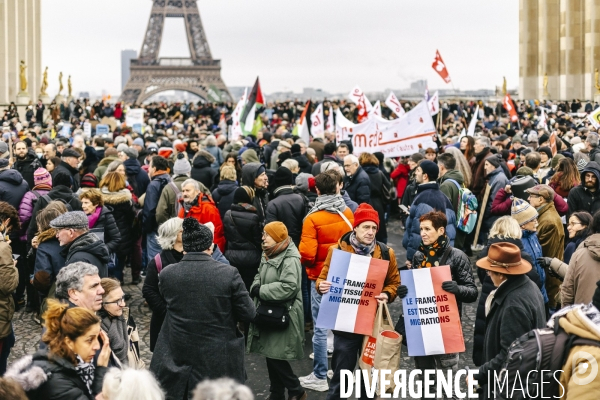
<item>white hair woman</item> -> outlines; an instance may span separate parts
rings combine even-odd
[[[180,262],[183,257],[182,227],[183,219],[179,218],[171,218],[165,222],[159,227],[158,232],[157,241],[162,251],[149,261],[147,269],[147,274],[142,291],[144,297],[153,313],[152,314],[150,326],[150,350],[153,351],[163,322],[166,314],[166,304],[159,290],[159,275],[163,268],[176,263]]]
[[[115,368],[111,368],[104,377],[102,388],[102,393],[104,400],[164,400],[165,396],[158,383],[149,371],[144,369],[137,370],[132,368],[122,370]]]
[[[198,384],[194,392],[193,400],[253,400],[254,398],[251,390],[247,386],[240,384],[229,378],[221,378],[214,380],[205,380]]]

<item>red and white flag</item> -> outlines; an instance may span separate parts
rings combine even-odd
[[[310,131],[314,139],[315,138],[322,138],[324,134],[324,122],[323,107],[322,103],[317,106],[315,110],[311,115],[311,127]]]
[[[432,97],[427,102],[430,114],[432,116],[436,115],[439,111],[440,106],[439,103],[439,94],[437,90]]]
[[[503,105],[509,114],[512,122],[516,122],[518,120],[518,116],[513,102],[509,94],[507,93],[504,98]]]
[[[447,68],[438,50],[436,50],[436,53],[434,61],[432,64],[433,69],[435,70],[446,83],[450,83],[451,81]]]
[[[366,112],[370,112],[373,106],[367,98],[362,90],[359,86],[357,86],[350,92],[349,97],[356,105],[363,108]]]
[[[406,113],[401,104],[393,92],[390,92],[390,93],[385,101],[385,104],[395,113],[397,117],[400,117]]]
[[[247,88],[246,88],[242,97],[238,103],[232,114],[232,122],[230,136],[230,141],[237,141],[244,134],[243,129],[241,125],[241,115],[244,109],[247,99]]]

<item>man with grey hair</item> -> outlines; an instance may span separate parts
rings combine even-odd
[[[50,226],[57,231],[56,236],[62,248],[61,252],[65,259],[65,266],[77,262],[83,262],[91,264],[97,267],[100,277],[106,277],[108,274],[108,264],[110,260],[108,249],[104,243],[93,233],[89,231],[89,224],[88,219],[84,212],[80,211],[72,211],[61,215],[50,222]]]
[[[200,189],[200,182],[190,178],[184,181],[181,186],[182,190],[182,197],[179,201],[181,207],[178,214],[179,218],[184,218],[191,217],[196,219],[202,224],[206,224],[211,221],[214,226],[214,242],[220,248],[221,252],[225,252],[225,241],[223,224],[220,215],[219,211],[211,197],[203,193]]]
[[[61,269],[56,278],[56,290],[55,295],[57,299],[68,302],[71,306],[77,306],[95,312],[99,311],[102,306],[102,297],[104,290],[101,285],[101,279],[99,275],[97,267],[85,262],[75,262]]]
[[[587,136],[585,142],[586,148],[589,153],[589,157],[590,161],[595,161],[600,164],[600,158],[599,135],[594,132],[590,132]]]
[[[343,166],[346,173],[344,188],[350,198],[358,204],[370,202],[371,192],[371,182],[368,175],[359,164],[358,158],[355,155],[352,154],[345,156]]]

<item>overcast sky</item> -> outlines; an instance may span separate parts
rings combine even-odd
[[[222,76],[227,86],[251,86],[258,74],[265,93],[286,90],[300,91],[305,87],[319,88],[331,92],[349,92],[357,84],[365,91],[379,91],[388,88],[405,88],[416,79],[427,79],[430,88],[448,87],[430,67],[437,48],[447,64],[455,89],[493,88],[502,84],[502,77],[506,76],[509,88],[518,87],[518,0],[366,0],[201,0],[198,4],[213,57],[222,61]],[[104,90],[113,95],[119,95],[121,87],[121,49],[133,49],[139,52],[152,5],[152,0],[42,0],[42,58],[44,66],[49,65],[50,95],[57,93],[59,71],[72,76],[75,95],[81,91],[100,92]],[[182,19],[167,19],[160,55],[175,57],[189,55]]]

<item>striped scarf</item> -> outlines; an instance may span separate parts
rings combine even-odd
[[[313,213],[323,210],[327,211],[331,213],[337,214],[338,212],[342,213],[346,210],[346,205],[341,195],[337,194],[335,195],[324,195],[317,197],[317,198],[313,207],[307,214],[307,216]]]

